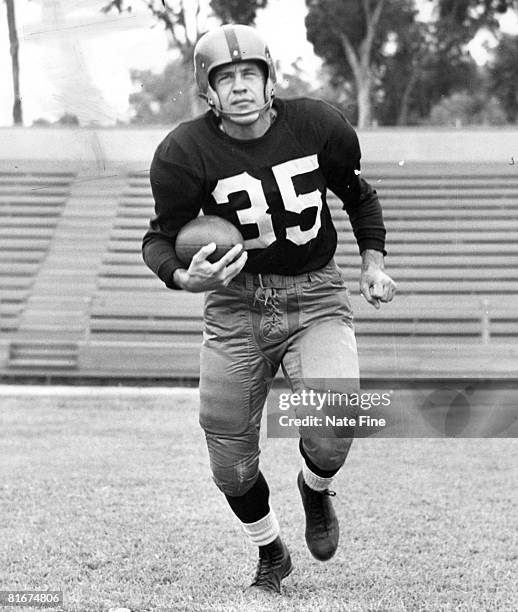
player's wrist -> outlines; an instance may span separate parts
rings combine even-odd
[[[182,289],[186,290],[187,288],[188,273],[186,269],[180,268],[176,268],[173,273],[173,283]]]
[[[193,293],[198,293],[203,292],[212,288],[207,284],[207,280],[200,280],[200,278],[195,275],[191,275],[187,269],[176,269],[173,278],[175,284],[181,289]]]
[[[384,256],[383,252],[372,249],[366,249],[361,253],[362,261],[362,270],[366,270],[370,268],[376,268],[384,271]]]

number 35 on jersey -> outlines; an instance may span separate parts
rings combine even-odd
[[[302,245],[316,237],[321,225],[322,194],[318,188],[311,192],[297,195],[293,181],[295,177],[311,172],[319,168],[317,155],[310,155],[278,164],[271,168],[281,197],[284,210],[301,215],[305,211],[311,208],[316,208],[314,224],[309,228],[303,230],[300,225],[286,227],[286,238],[297,245]],[[245,172],[241,174],[219,180],[212,194],[217,204],[229,204],[229,196],[242,192],[247,192],[249,206],[235,211],[241,225],[255,225],[257,237],[245,241],[245,249],[263,249],[273,243],[277,238],[275,234],[271,216],[263,187],[262,181]]]

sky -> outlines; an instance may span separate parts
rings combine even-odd
[[[167,35],[155,22],[144,7],[129,14],[119,15],[116,11],[103,16],[99,10],[104,0],[16,0],[17,26],[20,42],[21,88],[25,126],[40,117],[53,120],[66,112],[76,114],[82,122],[96,121],[105,125],[129,118],[128,96],[133,89],[129,74],[130,68],[160,70],[171,56]],[[298,57],[303,57],[308,80],[313,78],[320,63],[305,37],[304,17],[306,12],[304,0],[270,0],[268,10],[262,11],[257,20],[256,25],[267,37],[272,54],[287,70]],[[12,100],[11,87],[11,73],[7,25],[0,15],[0,126],[10,125]],[[139,7],[139,0],[134,0],[133,7]],[[61,15],[57,7],[60,3],[63,8]]]
[[[130,68],[160,70],[171,57],[166,34],[154,21],[140,1],[133,0],[134,12],[121,15],[115,12],[105,15],[99,13],[104,0],[16,0],[17,26],[20,43],[21,89],[25,125],[31,125],[36,118],[56,119],[66,112],[77,115],[83,123],[95,122],[108,125],[129,119],[128,97],[132,89]],[[281,70],[289,72],[291,64],[299,58],[308,80],[314,80],[320,64],[305,36],[304,18],[306,13],[305,0],[269,0],[268,8],[259,12],[256,24],[268,41],[273,57],[281,62]],[[0,126],[11,125],[12,82],[7,26],[4,14],[0,14]],[[482,37],[473,47],[473,55],[482,62],[485,56]],[[506,30],[518,31],[518,21],[515,15],[504,24]],[[0,11],[4,10],[3,4],[0,0]],[[205,25],[210,28],[211,22],[207,21]]]

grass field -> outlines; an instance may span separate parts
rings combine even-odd
[[[103,394],[102,388],[95,395],[0,396],[0,589],[47,589],[64,591],[64,610],[86,612],[122,607],[135,611],[153,610],[224,611],[273,610],[428,611],[449,610],[518,611],[518,516],[516,510],[518,473],[518,441],[514,439],[366,439],[356,441],[345,467],[337,479],[335,505],[343,529],[337,557],[325,564],[314,561],[304,545],[303,513],[295,482],[299,461],[295,440],[263,440],[262,466],[272,491],[272,500],[296,568],[284,584],[284,595],[267,597],[245,591],[255,568],[256,552],[245,540],[240,528],[210,477],[204,439],[197,423],[196,395],[190,390],[173,393]]]

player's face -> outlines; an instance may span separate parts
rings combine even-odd
[[[229,120],[242,125],[248,125],[258,120],[260,112],[252,112],[245,115],[246,111],[252,111],[264,105],[265,101],[265,76],[259,65],[252,61],[244,61],[236,64],[227,64],[217,68],[211,76],[214,89],[218,95],[222,110],[230,114],[226,116]]]

